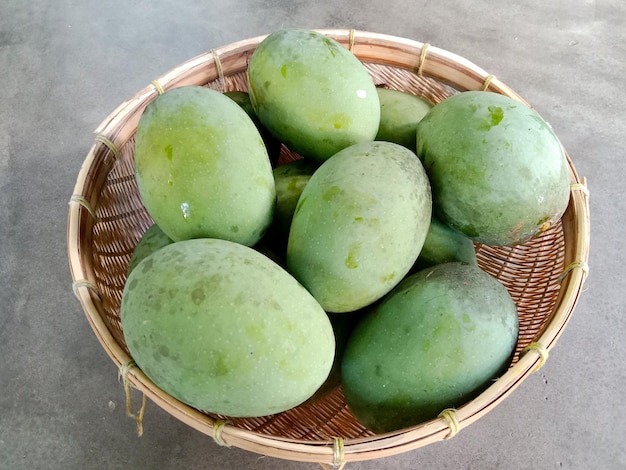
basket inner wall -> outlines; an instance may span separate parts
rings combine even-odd
[[[127,351],[120,322],[119,312],[128,264],[134,248],[143,234],[153,223],[140,198],[134,175],[134,137],[121,147],[121,156],[109,173],[101,191],[96,212],[98,218],[93,230],[93,266],[97,284],[102,298],[100,314],[118,344]],[[495,247],[475,244],[479,266],[498,279],[508,290],[517,306],[520,323],[519,338],[512,364],[518,360],[520,351],[536,338],[550,320],[559,292],[559,276],[563,269],[565,248],[562,224],[558,223],[528,243],[513,247]],[[347,438],[357,438],[373,434],[357,423],[345,404],[341,387],[323,399],[276,415],[257,418],[228,418],[232,425],[252,431],[274,436],[307,440],[327,440],[338,435]],[[435,104],[458,90],[437,81],[394,66],[366,63],[367,67],[377,86],[407,91],[423,97]],[[219,91],[247,91],[246,72],[241,72],[204,84]],[[285,162],[298,157],[283,147],[280,161]],[[222,416],[205,413],[214,418],[227,418]]]

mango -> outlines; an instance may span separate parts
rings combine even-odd
[[[404,146],[414,152],[416,151],[416,129],[419,122],[433,106],[430,102],[413,94],[403,91],[384,88],[377,88],[381,109],[379,129],[374,140],[393,142]]]
[[[140,195],[148,212],[167,236],[176,241],[194,238],[220,238],[251,246],[261,238],[272,220],[276,197],[271,165],[265,145],[255,125],[243,109],[221,93],[201,86],[186,86],[173,89],[159,96],[147,106],[139,121],[135,144],[135,174]]]
[[[432,186],[434,211],[441,221],[462,232],[474,240],[491,245],[513,245],[525,242],[556,223],[565,211],[569,202],[570,178],[565,153],[558,139],[549,125],[534,111],[527,106],[509,97],[491,92],[471,91],[453,95],[434,106],[418,124],[416,134],[418,155],[423,162]]]
[[[240,91],[227,91],[223,94],[236,102],[249,116],[256,126],[264,142],[273,168],[277,167],[281,149],[281,142],[276,139],[272,135],[263,125],[258,118],[251,103],[248,93]]]
[[[367,70],[354,54],[330,37],[314,31],[299,29],[284,29],[272,33],[263,40],[251,56],[247,72],[250,100],[259,119],[268,130],[291,150],[301,155],[322,162],[340,150],[356,143],[373,140],[378,130],[380,117],[380,104],[374,83]]]
[[[472,240],[462,233],[452,228],[433,217],[430,224],[424,244],[416,262],[411,271],[414,272],[438,264],[457,261],[477,265],[477,261],[476,252]]]
[[[127,271],[128,274],[146,257],[161,248],[173,242],[160,228],[157,224],[153,224],[146,230],[133,250]]]
[[[270,246],[284,258],[286,254],[287,243],[292,220],[301,193],[313,174],[319,166],[318,162],[302,159],[286,163],[274,169],[273,172],[277,197],[274,218],[265,238]]]
[[[312,403],[320,400],[332,393],[341,385],[342,379],[341,365],[344,351],[349,337],[361,315],[352,313],[348,314],[342,313],[337,314],[333,313],[328,314],[335,336],[335,358],[329,374],[326,380],[318,390],[304,403]]]
[[[477,266],[454,262],[441,264],[409,276],[370,310],[356,326],[348,341],[342,361],[343,388],[349,409],[361,424],[377,433],[393,431],[416,425],[434,418],[446,408],[457,407],[469,401],[489,386],[492,380],[500,376],[510,364],[517,340],[519,327],[516,306],[504,286]]]
[[[396,143],[372,141],[351,146],[339,152],[322,164],[312,176],[302,192],[294,213],[287,246],[287,268],[313,295],[326,311],[338,313],[358,310],[377,300],[396,286],[407,273],[417,258],[425,240],[430,222],[432,207],[429,182],[421,163],[414,153]]]
[[[196,408],[228,416],[249,417],[278,413],[293,407],[309,399],[325,381],[333,364],[335,347],[333,329],[326,313],[310,294],[282,268],[251,248],[229,241],[217,239],[195,239],[171,243],[140,262],[128,277],[123,293],[121,308],[121,319],[124,336],[131,355],[141,370],[162,390],[181,401]]]

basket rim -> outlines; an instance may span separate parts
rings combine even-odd
[[[92,230],[95,223],[89,212],[98,204],[98,188],[114,164],[118,151],[134,134],[138,121],[146,106],[162,92],[178,86],[207,83],[246,69],[250,54],[267,35],[261,35],[207,51],[187,61],[156,79],[121,104],[102,121],[95,131],[96,136],[104,136],[106,140],[96,139],[80,168],[69,205],[67,225],[67,250],[74,291],[98,340],[116,366],[120,367],[132,360],[114,338],[102,317],[99,293],[94,289],[95,277],[90,265]],[[580,296],[586,276],[589,251],[590,226],[588,193],[585,179],[580,180],[569,154],[565,150],[572,186],[568,208],[562,219],[565,242],[565,272],[551,319],[533,341],[539,346],[522,355],[512,367],[476,398],[455,410],[455,416],[461,429],[474,422],[509,396],[522,381],[542,365],[548,352],[555,344],[567,324]],[[458,55],[422,42],[390,35],[349,29],[317,29],[351,50],[361,61],[389,65],[410,70],[452,85],[459,90],[487,90],[507,95],[531,107],[523,98],[505,84],[470,61]],[[366,460],[394,455],[451,437],[451,423],[444,416],[416,426],[388,433],[343,440],[342,462]],[[266,435],[227,424],[219,427],[220,439],[224,443],[254,452],[289,460],[335,464],[334,439],[316,442]],[[216,420],[164,393],[137,368],[128,371],[128,381],[167,412],[192,427],[216,439]]]

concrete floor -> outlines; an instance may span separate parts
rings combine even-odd
[[[581,176],[587,176],[591,193],[592,235],[590,274],[576,311],[543,369],[529,378],[496,409],[451,440],[382,460],[348,464],[347,469],[626,469],[625,374],[626,330],[623,272],[626,262],[623,250],[626,160],[625,144],[626,4],[621,0],[526,0],[509,5],[497,0],[468,0],[357,2],[282,0],[167,0],[160,2],[108,0],[1,0],[0,13],[0,280],[0,469],[314,469],[319,465],[280,461],[233,448],[227,449],[147,403],[144,437],[136,438],[133,422],[124,414],[124,394],[116,369],[96,339],[72,291],[66,251],[67,204],[80,167],[93,141],[93,129],[122,101],[160,75],[189,58],[219,46],[286,27],[360,29],[411,38],[452,51],[480,65],[519,92],[549,121],[570,153]]]

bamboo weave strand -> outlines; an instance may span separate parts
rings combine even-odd
[[[111,140],[106,136],[102,134],[97,134],[95,137],[95,141],[104,144],[111,152],[114,156],[115,160],[119,160],[121,156],[121,151],[117,145]]]
[[[460,430],[460,424],[456,414],[456,410],[452,408],[449,408],[442,411],[439,415],[439,417],[445,419],[447,423],[450,430],[448,434],[443,439],[450,439],[456,435]]]
[[[156,80],[151,81],[151,83],[154,87],[158,94],[159,95],[161,95],[165,93],[165,91],[163,87],[158,80],[154,79]]]
[[[133,413],[131,406],[131,384],[128,375],[131,370],[137,366],[133,359],[121,365],[118,370],[118,378],[122,380],[124,388],[126,401],[126,412],[127,416],[133,418],[136,422],[136,426],[137,436],[140,437],[143,435],[143,420],[146,404],[146,395],[142,393],[142,401],[140,409],[137,413]]]
[[[584,279],[588,275],[589,269],[588,262],[580,260],[576,260],[567,266],[559,277],[557,281],[562,282],[565,277],[572,271],[575,269],[581,269]]]
[[[522,350],[522,355],[530,351],[534,351],[538,353],[539,357],[539,361],[535,367],[534,366],[533,372],[536,372],[544,366],[549,356],[549,352],[539,341],[532,342]]]
[[[87,288],[91,290],[101,299],[102,297],[101,293],[99,289],[96,284],[88,280],[84,279],[80,279],[73,282],[72,287],[74,294],[77,298],[79,297],[78,290],[83,287]]]
[[[221,60],[220,55],[213,49],[210,51],[214,61],[218,75],[218,82],[220,86],[221,91],[225,91],[224,88],[225,78]]]
[[[87,210],[94,220],[96,223],[98,219],[96,212],[92,206],[83,195],[73,194],[70,199],[70,204],[74,202],[85,208]]]
[[[334,437],[333,440],[333,456],[332,469],[341,470],[345,467],[346,463],[344,460],[344,439],[340,437]],[[320,463],[323,469],[330,470],[330,468],[324,463]]]
[[[481,89],[483,91],[488,91],[488,89],[491,83],[495,78],[495,76],[490,74],[485,79]]]
[[[230,447],[230,445],[225,442],[222,437],[222,432],[224,428],[228,423],[228,421],[219,419],[214,424],[212,436],[213,440],[219,445],[225,447]]]
[[[425,63],[427,52],[430,46],[430,44],[426,43],[422,46],[420,53],[418,65],[416,74],[421,77],[423,74],[424,63]]]

